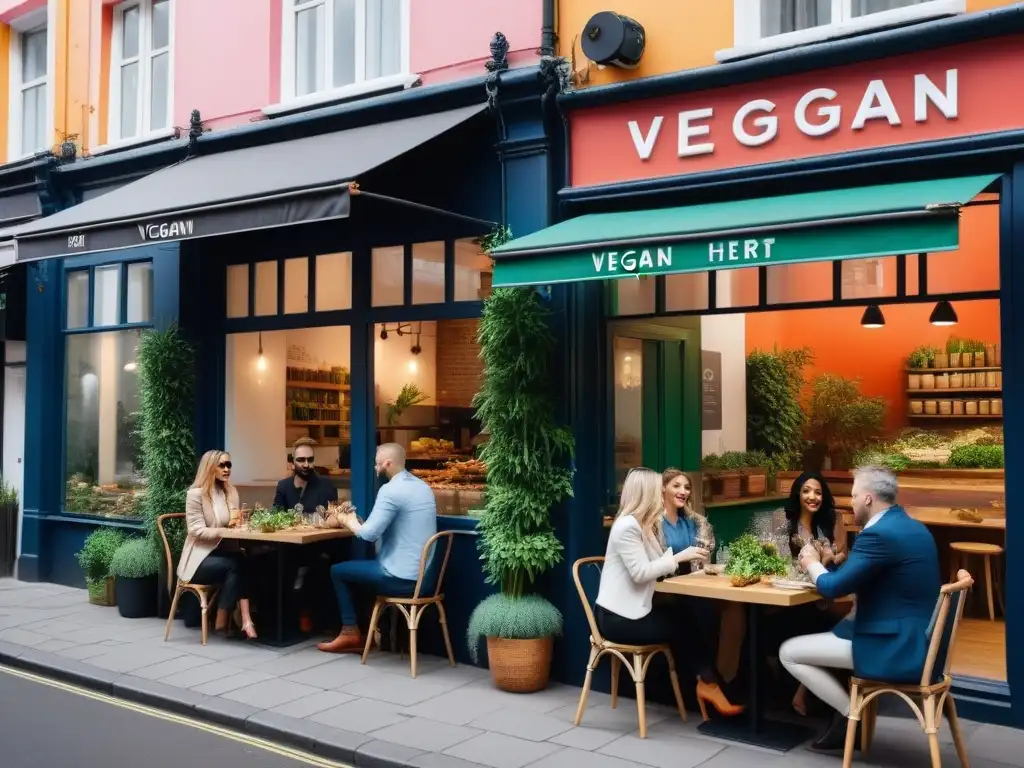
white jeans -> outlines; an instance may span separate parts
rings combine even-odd
[[[853,670],[852,643],[835,635],[831,632],[794,637],[781,645],[779,656],[781,662],[788,672],[812,693],[844,716],[849,712],[849,693],[827,669]]]

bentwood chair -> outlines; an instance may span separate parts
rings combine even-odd
[[[861,722],[861,751],[866,754],[873,738],[877,713],[877,698],[884,694],[893,694],[903,699],[915,714],[928,739],[932,768],[941,768],[941,761],[938,731],[944,711],[962,768],[971,768],[951,689],[950,669],[955,642],[968,591],[974,582],[967,570],[959,570],[956,581],[942,587],[929,629],[929,649],[919,685],[901,685],[880,681],[867,680],[855,677],[851,681],[850,708],[845,745],[843,767],[851,768],[858,723]]]
[[[173,586],[173,596],[165,632],[165,642],[167,641],[175,618],[180,598],[183,592],[190,592],[195,594],[200,603],[202,615],[201,621],[202,635],[202,645],[206,646],[208,638],[208,611],[219,589],[219,585],[200,585],[176,577],[173,559],[173,554],[164,527],[165,521],[173,519],[181,519],[185,518],[185,513],[171,513],[162,515],[157,518],[157,527],[162,540],[167,566],[167,590],[170,595]]]
[[[420,622],[426,609],[432,605],[436,607],[450,665],[456,666],[444,608],[442,587],[456,531],[444,531],[434,534],[425,544],[421,558],[419,573],[412,597],[398,597],[376,596],[361,662],[366,664],[383,612],[392,606],[404,616],[409,632],[409,649],[412,678],[417,677],[417,635]],[[422,594],[425,590],[425,577],[433,580],[433,593],[428,595]],[[430,568],[435,559],[440,555],[443,546],[443,556],[437,569]]]
[[[621,668],[624,664],[635,685],[640,738],[645,739],[647,734],[645,691],[645,680],[651,661],[659,654],[664,654],[668,663],[671,682],[680,716],[685,724],[687,717],[676,670],[674,657],[668,644],[630,645],[615,643],[604,639],[600,632],[588,597],[580,579],[581,568],[588,565],[595,567],[599,572],[605,557],[590,557],[577,560],[573,565],[573,577],[591,632],[590,640],[591,646],[586,675],[573,725],[578,727],[582,720],[594,673],[602,657],[608,655],[611,659],[611,707],[616,709],[618,697],[618,687]]]

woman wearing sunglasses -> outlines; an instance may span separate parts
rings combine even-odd
[[[186,497],[186,516],[187,534],[177,571],[179,578],[200,584],[221,586],[215,625],[215,631],[227,631],[230,614],[238,603],[242,619],[242,632],[250,639],[255,639],[257,635],[250,613],[249,588],[250,581],[246,556],[234,541],[223,541],[218,530],[238,525],[239,495],[230,480],[232,465],[230,454],[220,450],[212,450],[205,453],[200,460],[194,482]]]

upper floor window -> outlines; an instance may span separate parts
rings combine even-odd
[[[864,32],[874,29],[895,26],[966,11],[966,0],[735,0],[735,48],[718,53],[718,58],[722,60]]]
[[[112,141],[135,138],[170,127],[171,122],[172,97],[171,78],[172,24],[172,0],[131,0],[115,7],[111,55],[111,110],[109,132]]]
[[[288,100],[406,73],[408,69],[408,0],[285,0],[285,15],[283,29],[283,96]]]
[[[10,68],[11,74],[10,154],[12,159],[32,154],[46,149],[50,145],[49,126],[50,121],[48,64],[50,60],[45,10],[41,8],[42,14],[33,13],[12,23]]]

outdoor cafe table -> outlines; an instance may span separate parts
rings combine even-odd
[[[291,645],[299,641],[299,637],[286,637],[284,622],[284,611],[285,545],[302,546],[332,540],[351,538],[352,532],[345,528],[310,528],[302,527],[267,533],[242,527],[220,529],[218,532],[222,539],[226,539],[265,544],[271,544],[276,552],[277,569],[276,584],[276,620],[275,633],[269,638],[260,637],[260,643],[276,647]]]
[[[699,726],[699,730],[707,735],[783,752],[802,744],[813,734],[810,728],[796,724],[764,719],[760,671],[762,662],[759,638],[760,608],[767,606],[785,609],[816,602],[823,599],[815,590],[785,590],[763,583],[734,588],[728,576],[696,573],[668,578],[656,584],[656,592],[746,604],[747,609],[748,645],[750,673],[750,689],[745,716],[727,718],[713,715],[710,721]]]

